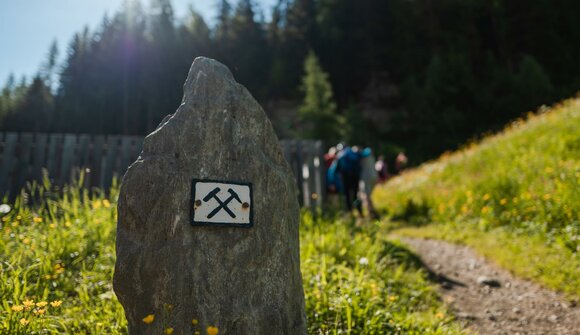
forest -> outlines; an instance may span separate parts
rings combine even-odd
[[[115,15],[105,17],[96,29],[82,28],[72,37],[66,50],[58,50],[56,41],[51,47],[37,74],[31,78],[11,76],[3,85],[0,97],[0,131],[144,135],[153,130],[164,116],[176,110],[183,94],[182,86],[193,59],[199,55],[214,58],[226,64],[237,78],[261,103],[281,138],[301,137],[323,139],[330,145],[339,141],[372,146],[380,153],[391,155],[399,151],[406,151],[414,164],[430,159],[469,140],[499,129],[507,122],[543,104],[550,104],[576,93],[580,85],[580,27],[577,23],[580,4],[577,0],[359,0],[281,0],[272,8],[262,8],[252,0],[218,1],[214,21],[202,17],[192,5],[186,18],[175,18],[170,0],[126,1]],[[65,54],[63,63],[58,61],[61,51]]]

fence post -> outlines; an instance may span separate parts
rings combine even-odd
[[[0,190],[3,196],[9,192],[9,183],[10,185],[13,169],[14,159],[14,155],[18,139],[18,133],[6,133],[5,136],[4,146],[2,156],[2,164],[0,168]]]
[[[32,159],[32,170],[31,175],[35,180],[42,181],[42,169],[46,166],[45,162],[47,146],[47,142],[48,138],[47,134],[36,134],[35,138],[35,142],[34,151]]]
[[[26,183],[29,178],[30,162],[30,154],[32,150],[33,134],[31,133],[22,133],[19,140],[20,147],[18,153],[18,162],[14,177],[13,178],[12,191],[15,195]]]

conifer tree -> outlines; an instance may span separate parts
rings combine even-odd
[[[304,69],[305,73],[302,80],[302,90],[304,94],[304,100],[298,111],[300,119],[303,123],[303,129],[302,136],[306,138],[317,139],[321,139],[329,141],[338,141],[342,139],[343,134],[344,118],[337,114],[337,107],[333,97],[332,88],[327,75],[320,66],[318,59],[315,54],[311,51],[306,58],[304,65]]]

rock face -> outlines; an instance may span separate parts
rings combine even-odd
[[[283,156],[271,124],[260,106],[245,88],[236,82],[226,66],[210,59],[197,57],[190,70],[184,88],[184,98],[176,113],[165,118],[154,132],[146,137],[140,157],[129,168],[123,179],[119,198],[117,234],[117,259],[114,278],[114,289],[125,310],[130,334],[162,334],[166,328],[174,328],[174,334],[193,334],[196,330],[205,335],[207,327],[217,327],[220,335],[235,334],[307,334],[299,253],[299,208],[295,183],[290,169]],[[253,191],[252,199],[253,227],[245,228],[214,225],[192,226],[192,183],[194,179],[251,183]]]

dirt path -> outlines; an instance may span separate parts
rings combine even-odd
[[[471,328],[482,335],[493,334],[544,334],[548,335],[580,334],[580,308],[569,302],[560,295],[528,281],[516,278],[508,272],[488,262],[468,248],[439,241],[401,238],[403,242],[409,245],[419,256],[441,285],[441,292],[447,301],[456,311],[458,318],[465,320]]]

